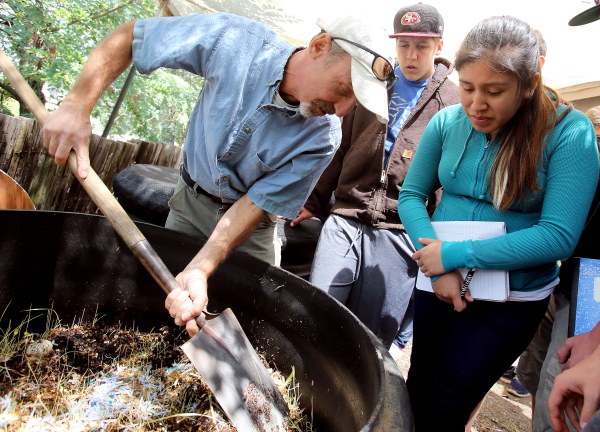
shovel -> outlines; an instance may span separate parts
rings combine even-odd
[[[289,411],[283,398],[265,367],[248,340],[234,314],[229,308],[221,313],[208,321],[201,315],[196,320],[201,330],[189,341],[183,345],[183,350],[204,379],[234,426],[240,432],[285,432],[288,421]],[[90,168],[88,175],[84,180],[77,175],[77,161],[75,153],[71,151],[68,158],[69,168],[104,214],[113,227],[161,287],[167,294],[180,287],[173,276],[141,232],[129,217],[94,170]],[[3,71],[21,98],[29,108],[39,123],[43,125],[49,114],[41,102],[5,54],[0,49],[0,67]]]

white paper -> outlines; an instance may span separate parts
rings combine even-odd
[[[473,221],[445,221],[443,222],[432,222],[432,226],[438,240],[448,241],[483,240],[506,234],[505,222]],[[507,271],[477,269],[474,274],[469,286],[470,292],[474,299],[504,302],[509,297],[509,283]],[[433,292],[430,278],[425,276],[419,271],[416,285],[417,289]],[[459,269],[464,279],[468,270],[463,268]]]

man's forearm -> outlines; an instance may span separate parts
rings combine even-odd
[[[67,104],[74,104],[91,113],[94,106],[106,88],[122,74],[132,62],[133,27],[136,21],[131,21],[118,27],[101,42],[92,52],[77,81],[63,102]]]
[[[239,200],[233,204],[218,223],[206,244],[194,258],[186,268],[186,270],[194,268],[203,272],[207,277],[211,275],[219,265],[236,247],[240,245],[251,236],[261,219],[264,217],[265,211],[258,207],[249,199],[246,194]]]

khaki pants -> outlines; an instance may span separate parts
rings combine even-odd
[[[232,204],[226,204],[216,203],[206,196],[197,193],[191,188],[187,186],[180,176],[173,196],[169,201],[170,212],[165,227],[196,236],[209,237],[220,220]],[[250,238],[236,249],[267,262],[272,265],[280,266],[281,256],[281,243],[277,235],[277,216],[267,212]]]

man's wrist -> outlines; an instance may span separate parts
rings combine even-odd
[[[76,110],[89,117],[94,106],[96,102],[92,102],[92,105],[90,106],[89,98],[85,95],[80,97],[71,91],[60,104],[60,108]]]
[[[184,271],[191,273],[196,273],[197,277],[202,277],[206,279],[211,275],[218,266],[220,262],[215,264],[212,263],[208,256],[202,253],[206,247],[205,245],[203,248],[186,267]]]

